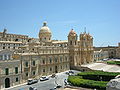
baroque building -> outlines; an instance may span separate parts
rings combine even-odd
[[[80,34],[79,40],[78,41],[78,37],[75,31],[72,29],[69,34],[68,37],[68,44],[69,52],[70,66],[71,69],[75,67],[76,66],[81,66],[79,65],[89,63],[93,62],[93,38],[88,32],[88,34],[85,32]]]
[[[24,35],[10,34],[6,33],[6,29],[2,32],[0,32],[0,37],[3,37],[0,41],[1,48],[0,49],[0,89],[2,88],[6,88],[22,83],[26,82],[29,78],[37,78],[37,79],[44,75],[49,75],[65,71],[70,69],[74,69],[74,67],[79,67],[82,65],[80,64],[85,64],[93,62],[93,38],[90,34],[85,32],[80,34],[78,40],[78,36],[76,33],[73,29],[69,32],[68,36],[68,40],[64,41],[52,40],[52,33],[46,22],[44,22],[42,27],[40,28],[39,35],[38,33],[39,38],[29,38],[28,36]],[[10,63],[10,65],[7,64]]]

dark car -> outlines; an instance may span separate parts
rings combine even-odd
[[[62,86],[57,84],[57,86],[49,90],[56,90],[57,88],[61,88]]]
[[[28,80],[27,84],[30,85],[38,82],[38,80],[37,79],[33,79],[32,81],[32,79],[28,79]]]
[[[74,72],[70,70],[69,73],[75,74],[74,73]]]
[[[65,74],[69,75],[69,72],[65,72]]]
[[[29,90],[37,90],[37,88],[33,87],[29,87]]]
[[[61,88],[62,86],[61,85],[57,85],[56,88]]]
[[[53,79],[56,75],[57,74],[52,74],[51,78],[52,77]]]

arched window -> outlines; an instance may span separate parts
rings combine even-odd
[[[45,64],[45,59],[43,59],[43,64]]]
[[[70,41],[70,45],[72,45],[72,41]]]

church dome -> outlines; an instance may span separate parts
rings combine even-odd
[[[44,21],[43,25],[40,30],[40,33],[50,33],[51,35],[51,31],[47,25],[46,21],[45,23]]]
[[[39,33],[39,37],[40,41],[47,42],[51,41],[51,37],[52,35],[51,31],[47,25],[47,24],[48,23],[44,22],[42,27],[41,28]]]

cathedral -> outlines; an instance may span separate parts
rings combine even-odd
[[[72,69],[75,67],[79,67],[83,64],[85,64],[93,62],[93,37],[88,33],[84,32],[79,35],[72,29],[68,34],[68,40],[62,41],[56,40],[52,40],[52,33],[46,22],[44,22],[42,27],[40,29],[38,36],[40,38],[31,38],[26,35],[9,34],[6,29],[2,32],[0,32],[0,75],[0,89],[3,88],[7,88],[11,86],[18,85],[18,84],[26,82],[29,78],[39,78],[44,75],[49,75],[61,72]]]

